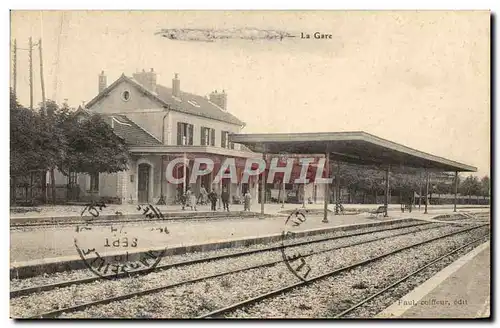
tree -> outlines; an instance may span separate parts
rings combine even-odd
[[[57,140],[62,137],[45,126],[44,118],[37,112],[23,107],[18,103],[14,95],[11,92],[10,113],[10,170],[12,175],[20,175],[36,170],[45,170],[50,166],[54,153],[58,152]]]
[[[459,189],[461,194],[464,195],[468,195],[469,197],[469,204],[472,195],[479,195],[481,190],[481,186],[477,177],[475,176],[470,175],[460,184]]]
[[[67,176],[69,171],[81,173],[113,173],[127,169],[128,152],[123,139],[119,138],[101,116],[80,111],[76,112],[71,110],[67,105],[59,106],[53,101],[47,99],[44,111],[42,105],[38,111],[22,108],[11,91],[10,110],[11,119],[10,162],[10,170],[13,177],[13,185],[16,185],[15,176],[25,174],[35,170],[51,171],[52,201],[55,202],[55,192],[54,169],[58,169]],[[82,120],[81,113],[85,114]]]
[[[39,113],[42,122],[41,124],[43,129],[47,132],[51,139],[47,141],[47,152],[50,158],[49,163],[50,182],[51,188],[52,202],[54,205],[56,201],[55,170],[58,165],[63,159],[67,151],[67,144],[66,131],[64,128],[64,124],[69,114],[69,109],[67,106],[59,107],[55,101],[48,100],[43,104],[39,104]]]
[[[481,179],[480,184],[480,194],[485,198],[490,196],[490,178],[487,176],[485,176]]]
[[[58,168],[65,174],[69,174],[69,169],[73,172],[93,174],[96,173],[112,173],[125,170],[127,169],[128,153],[124,140],[116,135],[108,124],[103,119],[100,115],[96,114],[75,115],[64,116],[60,118],[61,123],[65,132],[67,144],[66,152],[64,158],[59,164]]]

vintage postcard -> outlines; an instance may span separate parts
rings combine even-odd
[[[490,318],[491,269],[490,66],[491,12],[484,11],[185,11],[11,10],[10,15],[10,317],[14,319],[277,319],[313,319]]]

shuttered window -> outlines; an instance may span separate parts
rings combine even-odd
[[[183,138],[184,134],[183,133],[184,124],[180,122],[178,122],[177,125],[177,145],[183,145]]]
[[[228,132],[226,131],[221,131],[221,147],[224,148],[228,148]]]
[[[201,127],[201,133],[200,144],[203,146],[215,146],[215,129],[210,128],[206,127]]]
[[[222,131],[221,136],[221,147],[230,149],[234,149],[234,143],[231,143],[229,140],[229,132],[227,131]]]
[[[213,140],[211,139],[215,137],[215,130],[210,128],[205,127],[201,127],[201,137],[200,144],[203,146],[214,145],[215,140]]]
[[[215,129],[211,129],[211,146],[215,146]]]
[[[190,145],[193,145],[193,136],[194,128],[192,124],[187,124],[188,128],[188,143],[186,144]]]
[[[177,145],[183,145],[183,140],[185,136],[186,138],[186,145],[193,145],[193,125],[188,123],[178,122],[177,125]]]

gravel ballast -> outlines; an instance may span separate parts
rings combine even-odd
[[[222,259],[215,262],[203,263],[151,273],[145,276],[133,277],[110,281],[106,280],[99,280],[92,283],[43,292],[23,297],[19,297],[11,300],[12,311],[19,311],[19,315],[26,316],[34,315],[41,312],[49,311],[110,297],[145,289],[195,278],[201,275],[205,276],[231,270],[246,268],[252,265],[258,265],[265,262],[282,260],[280,250],[271,252],[259,253],[237,258]],[[317,243],[298,247],[290,247],[290,251],[299,247],[302,252],[317,251],[331,247],[340,247],[357,242],[377,239],[382,235],[387,236],[401,233],[405,231],[418,231],[420,227],[410,227],[391,231],[377,232],[375,236],[371,235],[358,236],[334,241]],[[445,226],[438,231],[448,231],[451,227]],[[428,224],[421,228],[435,225],[439,226],[442,224]],[[256,269],[265,272],[268,268]],[[354,246],[350,252],[355,252]],[[383,241],[374,241],[375,244]],[[285,267],[282,263],[281,270]],[[285,275],[290,273],[285,270]],[[39,304],[38,308],[33,305]],[[222,276],[222,280],[227,279]]]
[[[265,300],[253,306],[227,314],[227,317],[250,317],[269,318],[276,317],[299,318],[328,318],[350,307],[365,298],[375,293],[379,290],[443,254],[468,242],[478,238],[487,232],[487,229],[478,229],[473,231],[456,236],[450,237],[403,251],[380,260],[371,263],[316,282],[304,287],[297,288],[290,292],[271,299]]]
[[[87,309],[88,310],[65,315],[69,317],[190,317],[202,314],[229,304],[297,282],[297,278],[288,271],[283,263],[271,267],[255,269],[178,287],[153,294],[132,299],[94,307]],[[462,228],[447,226],[440,228],[418,232],[409,235],[396,237],[386,240],[376,241],[366,244],[313,255],[307,258],[307,262],[311,267],[311,275],[317,275],[353,262],[373,257],[394,249],[409,245],[460,229]],[[22,298],[12,300],[11,307],[13,313],[22,316],[53,310],[55,306],[60,307],[64,300],[60,300],[57,305],[49,301],[57,296],[52,291],[31,296],[29,301]],[[97,284],[94,289],[87,286],[88,294],[83,294],[77,289],[68,297],[67,301],[75,300],[77,302],[92,296],[99,298],[112,295],[120,288],[114,287],[104,287]],[[441,251],[441,247],[448,247],[464,241],[469,236],[478,232],[470,232],[447,238],[442,241],[433,242],[431,247],[425,245],[418,247]],[[402,271],[407,267],[400,264],[408,262],[408,258],[395,255],[398,259],[392,269]],[[151,279],[132,288],[144,288],[144,284],[152,284],[169,281],[168,277],[161,276],[157,282]],[[276,307],[263,306],[273,313],[266,312],[258,317],[271,317],[276,316]],[[206,262],[203,267],[196,270],[205,274],[208,269]],[[175,270],[167,270],[149,275],[161,275]],[[269,260],[271,254],[261,255],[261,260]],[[400,252],[400,254],[414,254],[413,250]],[[39,295],[42,298],[32,302],[31,298]],[[415,255],[409,257],[411,263],[415,262]],[[307,302],[304,304],[301,308],[308,308]],[[383,277],[392,277],[384,272]],[[301,252],[307,253],[303,246]],[[310,296],[314,296],[316,292],[312,291]],[[126,279],[112,283],[120,283]],[[315,252],[319,247],[313,247]],[[128,286],[133,283],[128,280]],[[33,309],[35,303],[38,308]],[[248,264],[246,257],[244,262]],[[341,275],[333,278],[338,279]],[[252,316],[251,310],[248,315]],[[436,242],[439,247],[435,247]]]
[[[438,262],[410,277],[406,280],[382,293],[364,304],[340,317],[342,318],[369,318],[373,317],[421,284],[430,278],[435,274],[462,256],[470,252],[481,243],[485,242],[485,239],[484,239],[466,247],[455,253],[447,256]]]
[[[81,279],[95,277],[94,273],[87,269],[75,270],[50,274],[45,274],[30,278],[22,279],[11,279],[11,289],[15,290],[25,288],[27,288],[71,280]],[[160,261],[159,266],[193,260],[201,259],[215,256],[219,256],[246,251],[255,250],[276,246],[280,246],[282,242],[273,242],[275,243],[258,244],[245,247],[236,247],[204,252],[198,252],[179,255],[174,255],[165,257]],[[422,224],[422,228],[434,226],[435,227],[447,225],[443,223],[435,223],[427,224],[421,221],[414,220],[401,223],[396,223],[388,225],[354,229],[346,231],[340,230],[325,234],[321,234],[307,237],[298,238],[293,240],[293,243],[313,241],[325,238],[338,237],[349,235],[356,233],[361,233],[392,228],[403,228],[407,226],[413,226],[417,224]]]

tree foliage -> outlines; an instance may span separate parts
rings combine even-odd
[[[477,176],[474,176],[470,175],[459,185],[459,190],[462,195],[472,196],[476,196],[480,195],[481,191],[481,185]]]
[[[56,167],[66,175],[68,171],[84,173],[111,173],[125,170],[128,156],[128,152],[123,139],[116,136],[111,128],[100,115],[71,110],[67,105],[59,106],[53,101],[48,100],[45,105],[45,109],[40,106],[38,111],[22,108],[11,91],[10,110],[11,120],[10,143],[10,169],[12,175],[21,175],[33,170],[46,170]]]
[[[12,175],[18,175],[25,174],[31,171],[47,169],[55,160],[55,156],[59,151],[58,141],[63,137],[58,132],[46,126],[46,121],[39,113],[23,107],[18,103],[11,91],[10,112],[10,170]]]
[[[61,171],[67,171],[69,168],[72,172],[89,173],[111,173],[125,170],[127,167],[128,153],[123,139],[114,134],[110,126],[104,121],[102,117],[96,114],[81,115],[83,116],[74,115],[68,118],[64,124],[67,142],[67,153],[60,165]]]
[[[485,176],[481,179],[480,184],[480,195],[484,197],[489,197],[490,195],[490,178],[487,176]]]

